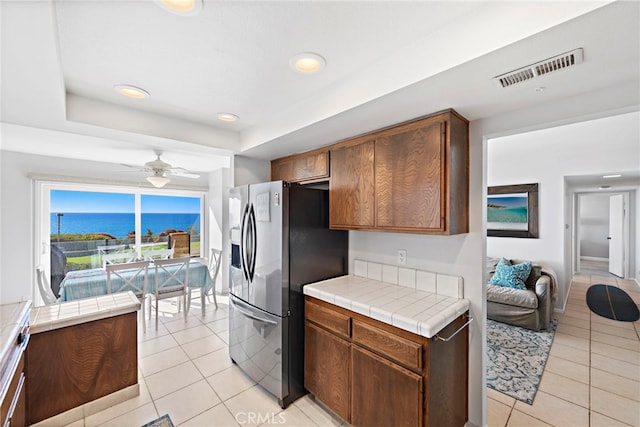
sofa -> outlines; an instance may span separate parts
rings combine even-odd
[[[487,258],[487,318],[497,321],[538,331],[549,328],[556,296],[557,280],[555,273],[549,266],[536,262],[531,262],[531,271],[525,282],[526,289],[518,289],[510,287],[490,284],[491,279],[494,275],[500,258]],[[512,265],[523,264],[525,260],[510,259]]]

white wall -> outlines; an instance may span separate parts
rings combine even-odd
[[[579,196],[579,212],[578,219],[580,257],[609,258],[609,246],[607,238],[609,234],[609,195],[587,194]]]
[[[228,167],[211,172],[209,178],[209,209],[208,216],[210,248],[222,249],[222,258],[220,272],[216,281],[216,289],[220,292],[224,293],[228,292],[228,271],[229,267],[228,262],[224,262],[228,259],[229,235],[223,231],[228,229],[228,198],[231,176],[231,171]],[[210,256],[210,251],[205,255]]]
[[[566,209],[564,176],[605,174],[615,171],[636,171],[640,169],[640,114],[636,111],[604,118],[492,139],[488,143],[487,171],[487,182],[490,186],[539,182],[539,239],[534,239],[487,237],[487,252],[488,256],[528,259],[536,260],[547,264],[555,270],[559,281],[559,293],[556,307],[563,307],[571,274],[570,260],[565,263],[566,242],[570,242],[571,231],[565,217]]]
[[[233,187],[244,185],[270,181],[270,161],[251,158],[243,156],[234,156],[234,169],[233,174],[234,176]]]

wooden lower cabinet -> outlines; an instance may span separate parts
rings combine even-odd
[[[33,424],[137,383],[138,375],[137,352],[137,311],[127,314],[32,334],[27,350],[27,380],[28,424]]]
[[[338,415],[354,426],[464,426],[468,418],[468,328],[464,329],[447,342],[426,338],[320,300],[307,296],[305,300],[305,386],[309,392]],[[450,336],[465,324],[465,315],[461,315],[442,330],[443,336]]]
[[[351,424],[358,426],[384,427],[391,426],[403,427],[422,426],[423,377],[404,368],[354,344],[351,349],[351,386]]]
[[[5,398],[0,403],[0,422],[6,426],[22,427],[27,425],[26,420],[26,394],[24,366],[24,353],[20,358],[14,374],[11,378]]]
[[[318,327],[308,321],[305,326],[305,388],[327,405],[338,415],[345,420],[349,420],[349,379],[350,375],[348,362],[350,351],[350,343]]]

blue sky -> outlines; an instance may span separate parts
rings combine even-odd
[[[513,196],[507,195],[503,196],[499,195],[488,195],[488,203],[496,205],[504,206],[508,208],[519,207],[527,207],[527,196]]]
[[[85,213],[133,213],[135,209],[135,196],[131,194],[52,190],[50,194],[50,212],[55,213],[59,212],[64,213],[78,212]],[[141,195],[142,213],[200,213],[200,198],[196,197],[164,196],[160,195]]]

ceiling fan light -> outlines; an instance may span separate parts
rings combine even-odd
[[[170,179],[162,176],[154,175],[155,176],[150,176],[146,178],[147,181],[151,183],[154,187],[158,188],[162,188],[163,187],[168,183],[170,182]]]

